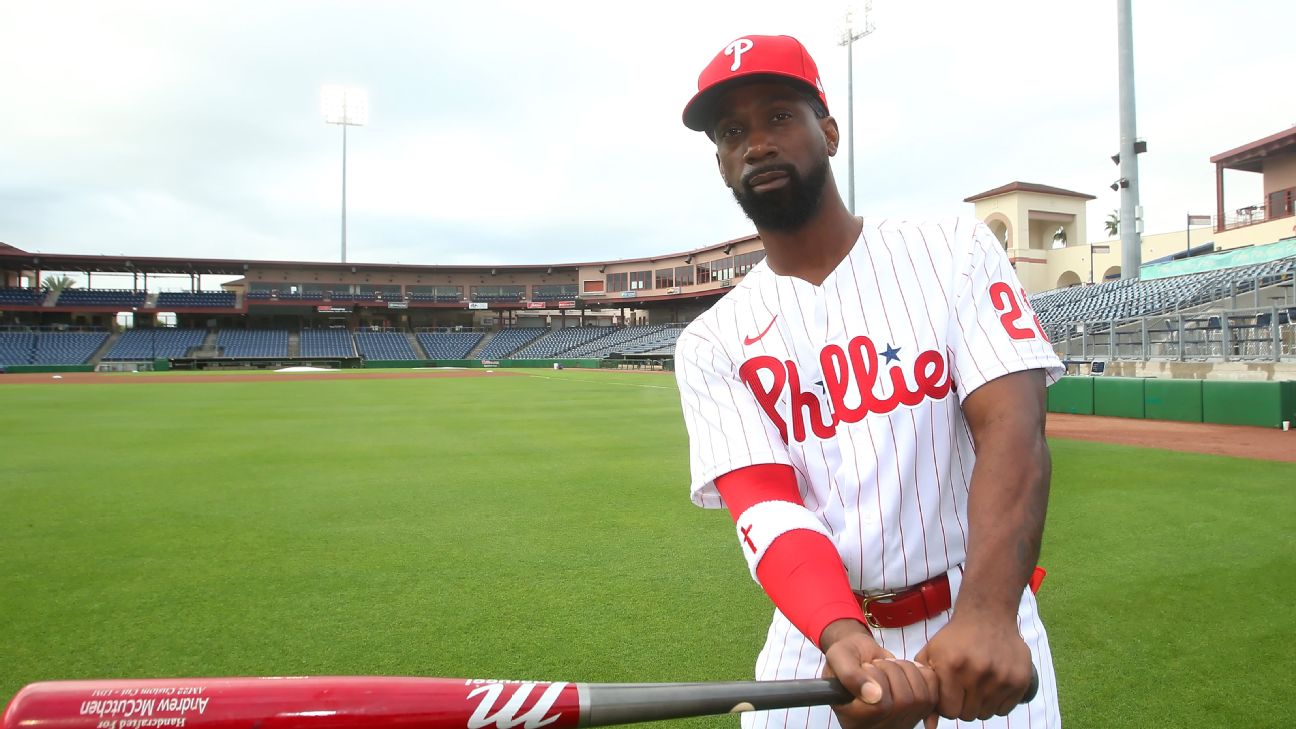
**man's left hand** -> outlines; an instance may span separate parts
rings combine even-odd
[[[936,712],[946,718],[966,721],[983,720],[996,715],[1007,715],[1021,701],[1029,687],[1032,674],[1031,653],[1018,632],[1014,615],[1005,618],[986,618],[970,614],[961,615],[956,611],[950,622],[935,634],[915,658],[916,662],[932,667],[939,679],[940,696]]]

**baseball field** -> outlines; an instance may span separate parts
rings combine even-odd
[[[530,370],[461,377],[359,378],[335,375],[268,381],[232,375],[197,380],[183,375],[121,375],[0,387],[0,704],[27,682],[61,678],[248,675],[381,674],[609,681],[730,680],[748,678],[771,609],[735,549],[727,514],[696,509],[687,500],[687,445],[672,377],[660,374]],[[1296,720],[1291,639],[1296,621],[1296,465],[1287,463],[1055,439],[1053,492],[1042,563],[1050,571],[1039,597],[1053,643],[1065,722],[1072,727],[1286,727]],[[736,719],[671,722],[672,727],[736,726]]]

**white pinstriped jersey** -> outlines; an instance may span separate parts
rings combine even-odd
[[[776,275],[761,261],[732,292],[687,327],[677,342],[675,366],[690,443],[693,502],[709,509],[725,506],[714,487],[714,478],[747,465],[778,463],[793,466],[804,503],[828,529],[856,590],[892,590],[914,585],[963,563],[966,550],[968,489],[976,454],[960,402],[983,384],[1011,372],[1043,368],[1051,384],[1064,370],[1044,335],[1000,244],[985,225],[966,219],[927,224],[865,219],[861,237],[848,255],[818,287],[798,278]]]

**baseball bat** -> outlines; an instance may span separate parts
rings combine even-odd
[[[561,729],[622,724],[759,710],[848,703],[854,697],[835,679],[685,683],[612,684],[397,677],[282,677],[276,678],[135,679],[43,682],[27,685],[12,699],[0,720],[0,729],[431,729]],[[1033,697],[1039,683],[1035,674],[1025,703]]]

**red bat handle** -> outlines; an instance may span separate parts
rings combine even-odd
[[[507,682],[433,678],[352,677],[313,677],[305,678],[237,678],[68,681],[30,684],[13,698],[0,721],[0,729],[363,729],[478,729],[490,726],[565,729],[579,725],[581,708],[578,685],[569,683]]]

